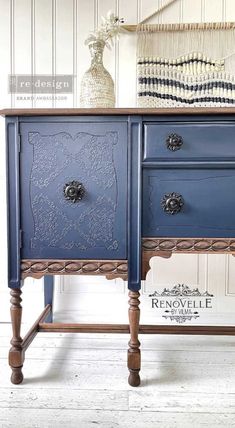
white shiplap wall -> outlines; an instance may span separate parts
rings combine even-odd
[[[89,52],[83,41],[90,30],[99,23],[101,16],[111,9],[124,18],[126,23],[137,23],[163,4],[165,0],[70,0],[0,0],[0,107],[79,107],[80,82],[83,74],[89,65]],[[143,288],[142,301],[142,322],[156,321],[162,323],[158,313],[152,314],[148,293],[159,287],[171,286],[180,281],[192,286],[199,286],[201,291],[208,290],[215,295],[213,310],[201,317],[199,321],[215,323],[235,322],[233,311],[235,296],[235,258],[227,256],[177,255],[168,260],[160,259],[152,259],[152,269]],[[65,277],[57,280],[55,306],[57,319],[78,320],[93,320],[126,321],[127,313],[127,302],[126,287],[121,280],[107,281],[103,278]],[[37,73],[75,74],[75,92],[64,101],[20,100],[14,95],[9,95],[7,80],[10,73],[24,74]],[[111,52],[106,49],[104,57],[105,65],[115,80],[117,107],[134,107],[136,98],[136,68],[135,61],[136,39],[135,34],[123,34]],[[179,0],[150,22],[190,22],[235,20],[235,0]],[[1,197],[0,236],[1,240],[0,259],[0,321],[9,321],[7,279],[5,185],[4,119],[0,119],[0,130],[2,147],[0,161],[0,191]],[[43,305],[41,281],[28,280],[24,287],[24,321],[31,321]]]

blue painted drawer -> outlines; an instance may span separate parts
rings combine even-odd
[[[166,170],[162,169],[145,169],[143,173],[143,236],[150,237],[235,237],[235,170],[231,169],[195,169],[191,170],[185,169],[170,169]],[[175,210],[180,212],[173,214],[169,213]],[[171,195],[174,193],[178,195]]]
[[[115,259],[126,259],[127,209],[127,122],[102,122],[102,118],[98,122],[46,122],[21,123],[20,131],[22,136],[20,168],[21,172],[21,225],[23,232],[23,239],[22,258],[55,258]],[[76,202],[69,198],[73,197],[73,180],[83,184],[85,192],[82,199]]]
[[[168,161],[191,160],[206,160],[235,159],[235,122],[209,122],[149,122],[144,124],[144,146],[143,161],[151,161],[164,159]]]

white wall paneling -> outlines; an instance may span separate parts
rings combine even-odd
[[[161,324],[165,322],[162,317],[156,317],[164,312],[159,310],[157,314],[152,310],[149,295],[155,291],[161,292],[165,288],[172,288],[173,285],[182,284],[188,285],[191,289],[198,288],[202,294],[206,291],[214,296],[212,299],[212,309],[204,309],[200,310],[200,318],[193,323],[212,323],[216,324],[223,323],[233,324],[235,321],[234,312],[235,298],[235,258],[230,255],[221,255],[217,254],[213,255],[187,255],[175,254],[169,259],[164,259],[156,257],[150,261],[151,269],[147,275],[147,279],[143,285],[141,304],[144,309],[145,316],[144,320],[156,321]]]
[[[115,63],[119,64],[118,63],[118,55],[117,57],[118,49],[118,42],[117,42],[112,50],[106,49],[104,51],[104,62],[106,67],[109,71],[111,74],[113,78],[115,83],[115,88],[116,86],[116,68]],[[115,11],[117,10],[118,0],[99,0],[98,3],[98,25],[100,24],[101,20],[101,16],[105,16],[109,10]]]
[[[75,63],[77,61],[76,52],[76,43],[77,35],[76,37],[77,28],[76,1],[72,0],[67,0],[67,3],[63,0],[56,0],[56,9],[55,26],[56,30],[54,35],[55,39],[55,58],[54,58],[56,74],[67,74],[74,75],[76,74]],[[69,107],[73,106],[73,94],[62,94],[55,102],[55,107]]]
[[[7,251],[6,216],[6,195],[5,188],[6,190],[5,181],[5,146],[4,142],[5,136],[5,131],[4,120],[0,118],[1,149],[0,164],[0,192],[2,203],[0,213],[0,228],[1,250],[0,255],[1,263],[0,268],[1,272],[0,281],[0,320],[8,320],[9,318],[8,314],[9,310],[6,311],[5,308],[9,307],[8,300],[9,302],[9,294],[7,290]],[[12,100],[10,95],[8,92],[8,76],[11,71],[11,60],[12,62],[11,47],[11,3],[4,0],[0,0],[0,49],[1,55],[0,78],[0,100],[2,107],[4,104],[9,108],[12,104]]]
[[[223,21],[225,18],[224,14],[225,10],[225,1],[223,0],[213,0],[213,4],[210,0],[204,0],[204,17],[205,21],[215,21],[213,22],[219,21]]]
[[[34,74],[52,74],[55,70],[55,64],[56,62],[55,57],[56,51],[55,28],[56,18],[55,20],[56,9],[54,0],[33,0],[34,14],[34,24],[32,38],[32,58]],[[53,107],[54,103],[50,99],[48,100],[41,99],[40,93],[34,97],[36,97],[33,107]]]
[[[90,65],[90,56],[88,48],[84,45],[84,41],[90,31],[99,24],[101,16],[106,14],[110,9],[117,12],[128,23],[137,23],[152,13],[159,7],[164,4],[165,0],[74,0],[0,0],[0,50],[1,54],[0,77],[0,100],[1,108],[10,107],[74,107],[79,106],[80,83],[83,75]],[[155,290],[160,290],[164,287],[171,287],[178,283],[184,283],[192,287],[199,287],[200,291],[207,290],[216,296],[213,301],[213,309],[203,313],[199,321],[212,323],[234,322],[233,310],[235,302],[235,258],[231,256],[215,255],[176,255],[167,260],[156,257],[151,262],[152,267],[143,286],[142,301],[142,322],[164,322],[160,313],[153,313],[148,295]],[[108,281],[104,278],[71,276],[57,278],[55,301],[56,319],[90,321],[127,321],[127,295],[126,284],[119,280]],[[136,102],[136,38],[135,34],[123,33],[111,51],[105,48],[104,63],[115,81],[117,107],[134,107]],[[8,94],[8,77],[9,73],[24,74],[74,74],[74,92],[65,99],[41,99],[37,96],[33,99],[21,99],[16,95]],[[235,20],[235,0],[179,0],[149,22],[189,22]],[[6,214],[4,203],[1,210],[0,223],[1,248],[0,259],[0,321],[9,321],[9,299],[7,287]],[[23,291],[24,313],[24,320],[30,322],[43,305],[42,282],[27,278]],[[4,120],[0,118],[0,128],[2,147],[0,161],[0,184],[1,200],[5,201],[5,175]]]
[[[192,2],[187,0],[182,3],[181,2],[182,7],[181,10],[181,14],[182,22],[189,22],[187,23],[194,22],[199,22],[203,21],[202,16],[202,11],[204,10],[202,6],[202,1],[204,0],[196,0],[195,4],[197,5],[196,7],[192,7]]]
[[[98,2],[93,0],[86,0],[86,7],[84,7],[84,0],[76,0],[77,8],[77,39],[75,43],[77,44],[77,63],[73,65],[77,68],[77,102],[75,106],[79,105],[80,84],[82,77],[84,73],[88,68],[90,64],[90,56],[88,48],[84,45],[84,41],[88,34],[88,32],[93,30],[96,25],[98,16]]]
[[[224,16],[226,21],[234,21],[235,19],[235,9],[234,0],[226,0],[224,4]]]
[[[31,74],[31,31],[32,33],[31,24],[31,0],[23,0],[20,2],[15,1],[14,6],[14,33],[13,31],[14,42],[12,42],[12,47],[13,51],[12,54],[13,58],[14,68],[13,72],[19,74]],[[18,95],[14,95],[14,103],[15,107],[22,106],[22,102],[24,102],[25,107],[32,107],[32,101],[30,98],[30,94],[28,94],[28,100],[24,100],[18,99]]]
[[[136,98],[136,64],[135,60],[136,46],[136,38],[131,34],[125,33],[120,37],[119,44],[119,62],[118,81],[116,86],[116,90],[118,94],[118,101],[120,107],[125,106],[135,106]],[[125,23],[130,24],[138,22],[139,18],[138,2],[136,1],[133,2],[133,7],[127,7],[127,3],[126,0],[119,0],[119,16],[125,18]]]

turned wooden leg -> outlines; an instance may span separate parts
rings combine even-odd
[[[17,289],[11,289],[11,310],[10,308],[13,336],[11,342],[10,342],[12,346],[9,352],[9,364],[12,370],[11,381],[14,384],[19,384],[23,381],[23,377],[22,370],[24,357],[22,347],[22,339],[20,335],[21,323],[22,314],[21,297],[21,291],[18,287]]]
[[[130,333],[130,337],[128,353],[128,368],[130,373],[129,376],[128,381],[131,386],[139,386],[140,382],[140,378],[139,374],[140,368],[140,343],[138,339],[139,325],[140,314],[139,303],[140,305],[139,297],[140,295],[138,291],[133,291],[129,290],[129,315]]]

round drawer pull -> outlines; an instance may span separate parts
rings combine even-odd
[[[183,144],[183,138],[175,133],[171,133],[167,138],[166,141],[167,148],[171,151],[176,151],[180,149]]]
[[[172,193],[166,194],[163,197],[161,201],[161,205],[164,211],[165,212],[172,215],[176,214],[180,212],[184,204],[183,196],[177,193],[173,192]]]
[[[66,200],[69,200],[75,203],[76,202],[80,201],[83,197],[85,193],[85,189],[82,183],[79,182],[74,180],[68,183],[66,183],[63,189],[64,195]]]

